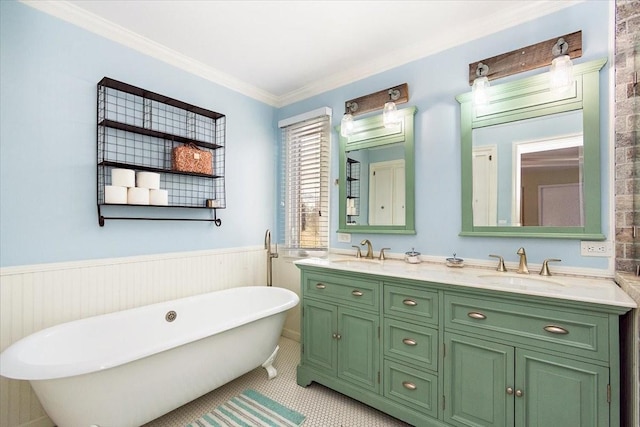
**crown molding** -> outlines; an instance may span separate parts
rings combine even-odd
[[[440,43],[434,45],[432,41],[426,41],[395,50],[394,52],[357,67],[342,71],[288,93],[279,97],[279,106],[285,106],[305,99],[349,84],[380,73],[429,56],[463,44],[468,41],[481,38],[578,4],[588,0],[575,0],[559,1],[545,0],[541,1],[530,2],[517,10],[494,15],[492,19],[478,22],[474,25],[462,29],[458,26],[451,26],[449,32],[439,36]]]
[[[447,41],[436,45],[431,41],[414,44],[356,67],[336,73],[280,96],[275,95],[188,57],[76,6],[67,1],[20,0],[22,3],[118,43],[155,58],[210,81],[277,108],[285,106],[349,84],[462,44],[517,25],[586,1],[582,0],[555,1],[549,0],[530,2],[518,10],[494,15],[491,19],[482,21],[462,29],[458,26],[451,26],[449,33],[441,34],[440,40]]]
[[[278,97],[234,77],[213,68],[131,31],[125,28],[78,7],[67,1],[20,0],[22,3],[91,32],[140,52],[210,81],[272,106],[278,106],[279,102]]]

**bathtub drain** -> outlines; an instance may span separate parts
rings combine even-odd
[[[177,317],[177,313],[173,310],[166,313],[165,318],[167,322],[173,322]]]

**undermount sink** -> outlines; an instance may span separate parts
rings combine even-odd
[[[517,287],[550,286],[566,286],[559,281],[542,277],[529,276],[523,275],[514,275],[506,273],[500,274],[493,274],[479,275],[478,277],[490,283]]]
[[[359,264],[381,264],[382,262],[381,260],[373,259],[361,258],[357,258],[353,258],[339,259],[335,259],[330,262],[339,263],[343,263],[356,265]]]

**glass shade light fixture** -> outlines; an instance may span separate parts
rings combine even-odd
[[[397,89],[389,89],[388,93],[390,99],[384,104],[383,113],[383,123],[386,128],[390,128],[399,125],[400,121],[396,104],[395,103],[400,97],[400,91]]]
[[[555,45],[552,48],[552,53],[554,57],[551,64],[550,71],[550,87],[552,92],[561,93],[570,89],[573,85],[574,80],[573,71],[573,65],[569,55],[567,53],[569,49],[569,45],[563,38],[559,38]]]
[[[376,111],[383,110],[382,119],[384,127],[391,128],[401,125],[403,118],[395,105],[408,102],[409,98],[408,83],[404,83],[399,85],[345,101],[345,111],[341,121],[340,134],[343,139],[351,136],[359,130],[355,125],[354,116]]]
[[[347,102],[345,105],[345,113],[341,121],[341,137],[347,137],[353,134],[354,127],[354,122],[352,113],[358,110],[358,104],[355,102]]]
[[[473,102],[474,106],[484,106],[488,105],[489,101],[487,90],[490,85],[488,77],[489,67],[481,62],[477,66],[476,73],[476,77],[473,82],[472,89],[472,94]]]

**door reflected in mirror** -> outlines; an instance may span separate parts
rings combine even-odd
[[[346,194],[347,202],[346,207],[347,225],[377,225],[381,226],[398,225],[405,226],[405,197],[406,193],[405,184],[405,170],[404,147],[403,143],[395,143],[364,149],[354,150],[347,152],[346,171],[346,178],[347,189]]]
[[[498,125],[473,129],[472,165],[473,187],[472,209],[474,226],[514,226],[579,227],[584,226],[584,163],[581,110]]]
[[[516,170],[520,170],[520,180],[516,184],[517,196],[515,205],[517,209],[513,217],[519,219],[519,225],[530,226],[584,226],[583,167],[583,157],[582,136],[573,137],[527,144],[517,144],[517,161]],[[558,145],[567,145],[566,148],[552,148]]]
[[[403,158],[395,160],[377,162],[370,165],[369,179],[370,183],[369,202],[370,206],[369,213],[369,225],[405,225],[405,163]]]

